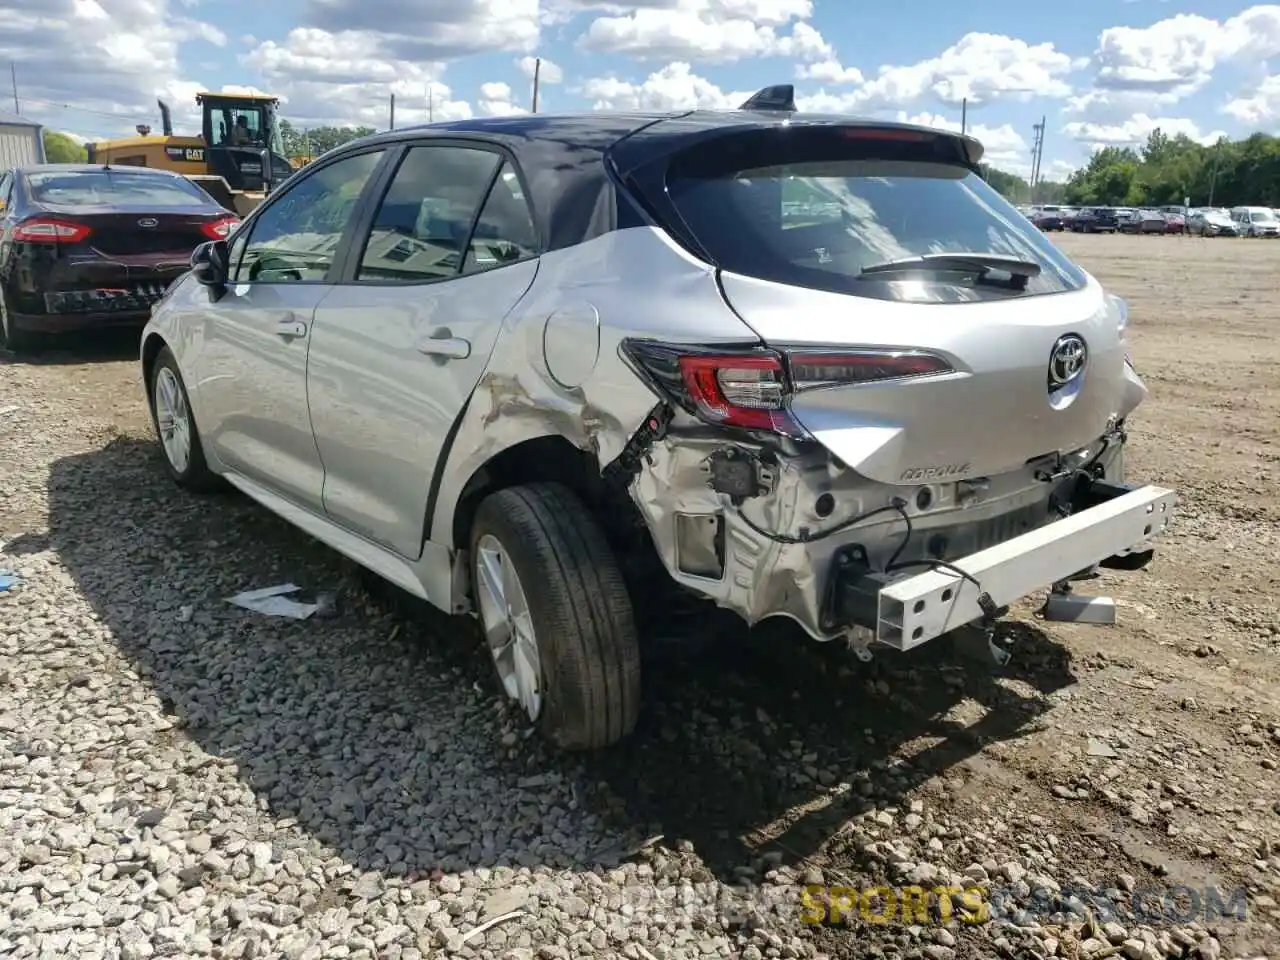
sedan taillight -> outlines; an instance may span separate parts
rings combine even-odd
[[[941,356],[917,351],[862,350],[817,352],[805,350],[718,349],[635,340],[624,341],[624,350],[643,376],[660,394],[705,422],[730,427],[771,432],[803,439],[808,433],[790,416],[790,400],[796,393],[811,389],[898,381],[953,372],[952,366]]]
[[[216,240],[226,239],[240,222],[239,217],[229,216],[200,224],[202,232],[211,239]]]
[[[22,222],[14,228],[12,237],[15,241],[53,243],[77,243],[87,238],[91,232],[90,228],[82,224],[54,218],[36,217]]]

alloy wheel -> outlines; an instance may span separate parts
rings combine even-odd
[[[517,701],[531,721],[537,721],[542,709],[543,688],[540,652],[525,592],[509,553],[495,535],[487,534],[478,541],[475,560],[475,585],[482,627],[501,682],[508,696]]]

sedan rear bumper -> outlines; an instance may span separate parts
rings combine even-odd
[[[141,329],[150,317],[150,307],[104,311],[87,311],[68,313],[23,314],[11,313],[10,319],[16,330],[36,334],[56,334],[133,327]]]
[[[1144,550],[1149,540],[1164,531],[1172,516],[1177,494],[1154,485],[1135,489],[1096,481],[1083,494],[1082,503],[1093,503],[1062,519],[951,563],[913,574],[871,572],[836,566],[838,615],[848,623],[873,631],[875,640],[900,650],[911,649],[960,627],[982,620],[990,613],[1120,554]]]

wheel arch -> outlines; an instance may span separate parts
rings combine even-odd
[[[169,345],[162,335],[153,331],[146,335],[142,344],[140,355],[144,386],[150,403],[151,382],[156,360],[160,352]]]
[[[448,523],[432,531],[433,539],[447,533],[450,546],[465,549],[476,512],[484,498],[500,489],[534,482],[560,482],[573,490],[589,503],[596,499],[596,487],[602,484],[599,462],[593,452],[583,449],[562,434],[548,433],[517,442],[494,453],[473,469],[454,501],[452,515]]]

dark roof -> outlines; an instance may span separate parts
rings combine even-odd
[[[981,161],[982,145],[974,138],[931,127],[840,115],[758,111],[693,110],[665,112],[592,112],[553,114],[529,114],[516,116],[472,119],[413,126],[373,135],[367,141],[426,135],[455,136],[478,135],[504,143],[517,152],[521,143],[553,141],[602,153],[623,139],[638,135],[650,141],[696,138],[732,129],[771,128],[785,124],[798,126],[825,125],[866,126],[920,131],[964,140],[971,163]]]

